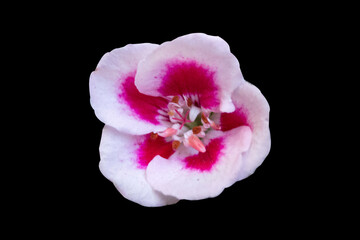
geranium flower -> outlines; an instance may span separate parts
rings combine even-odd
[[[90,88],[91,104],[97,117],[105,124],[100,145],[100,170],[105,177],[112,181],[120,193],[126,198],[144,206],[161,206],[175,203],[181,199],[195,200],[217,196],[227,187],[253,173],[270,151],[270,134],[268,125],[269,115],[269,104],[257,88],[244,80],[238,61],[230,51],[228,44],[221,38],[199,33],[193,33],[159,45],[147,43],[139,44],[130,44],[105,54],[90,77]]]

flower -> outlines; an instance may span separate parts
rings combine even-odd
[[[110,180],[124,197],[143,206],[161,206],[175,203],[181,199],[196,200],[216,196],[234,183],[251,175],[263,161],[270,151],[269,106],[265,98],[255,86],[244,80],[238,61],[230,51],[228,44],[222,38],[199,33],[195,33],[182,36],[160,45],[147,43],[139,44],[130,44],[107,53],[103,56],[90,77],[90,101],[97,117],[105,124],[100,145],[100,169],[103,175]]]

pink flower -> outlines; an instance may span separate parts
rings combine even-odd
[[[270,149],[269,114],[269,106],[265,98],[256,87],[244,80],[238,61],[230,51],[228,44],[221,38],[199,33],[193,33],[159,45],[147,43],[139,44],[130,44],[105,54],[90,77],[90,86],[91,104],[97,117],[105,123],[100,146],[100,169],[104,176],[110,180],[124,197],[144,206],[161,206],[175,203],[181,199],[196,200],[216,196],[234,183],[249,176],[263,161]]]

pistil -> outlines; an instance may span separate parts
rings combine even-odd
[[[180,128],[179,127],[180,131],[184,125],[185,124],[191,122],[191,121],[187,119],[187,118],[189,114],[190,110],[188,110],[184,117],[179,112],[176,108],[175,110],[178,115],[179,115],[180,119],[178,118],[172,118],[174,119],[182,122]]]

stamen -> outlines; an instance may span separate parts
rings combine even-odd
[[[150,135],[150,139],[153,140],[157,139],[158,135],[157,133],[151,132]]]
[[[201,130],[201,126],[195,126],[192,130],[193,133],[196,134],[200,133],[202,129]]]
[[[164,131],[157,134],[162,137],[167,137],[172,136],[177,134],[178,130],[173,128],[168,128]]]
[[[221,130],[221,126],[216,124],[214,121],[210,120],[210,126],[215,130]]]
[[[204,123],[209,124],[208,118],[207,118],[203,112],[202,113],[201,118]]]
[[[187,106],[190,107],[192,106],[193,102],[191,98],[188,98],[187,101]]]
[[[178,103],[179,101],[179,96],[174,96],[171,101],[171,102]]]
[[[157,133],[151,133],[151,139],[155,139],[159,136],[164,137],[171,137],[173,141],[172,142],[172,148],[174,151],[179,148],[182,143],[187,147],[191,147],[195,149],[200,152],[206,152],[206,149],[201,139],[199,138],[204,138],[210,127],[215,130],[220,130],[220,126],[215,123],[210,117],[211,115],[209,110],[204,110],[199,107],[194,105],[194,99],[189,97],[183,96],[173,96],[168,104],[168,110],[167,114],[169,115],[168,119],[173,125],[165,130],[161,132]],[[186,125],[185,129],[182,128]]]
[[[172,149],[175,150],[179,147],[181,143],[179,142],[181,141],[175,140],[172,142]]]
[[[205,151],[206,153],[206,149],[205,147],[199,138],[195,135],[191,135],[187,140],[189,145],[200,152],[204,153]]]

